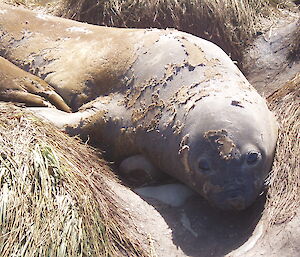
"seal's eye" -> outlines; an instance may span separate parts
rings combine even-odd
[[[210,170],[210,168],[208,162],[204,159],[203,159],[199,161],[198,166],[200,170],[206,172]]]
[[[256,164],[260,157],[260,154],[257,152],[252,151],[248,153],[246,157],[247,164],[251,165]]]

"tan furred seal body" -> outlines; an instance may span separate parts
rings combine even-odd
[[[43,80],[19,68],[10,62],[0,56],[0,100],[4,101],[8,101],[13,100],[22,102],[29,106],[42,106],[49,107],[54,106],[59,109],[66,112],[70,112],[70,108],[66,104],[62,98]]]
[[[197,191],[215,206],[229,210],[240,210],[250,205],[262,191],[264,181],[271,167],[277,138],[277,124],[265,101],[254,89],[226,54],[217,46],[205,40],[174,30],[151,30],[121,29],[93,26],[12,7],[2,5],[0,16],[0,51],[1,55],[18,66],[45,80],[65,101],[75,113],[67,114],[57,110],[46,108],[34,109],[38,114],[70,132],[88,136],[103,147],[111,158],[118,162],[130,156],[139,155],[145,156],[155,167],[179,179]]]

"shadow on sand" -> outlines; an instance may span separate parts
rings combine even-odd
[[[215,257],[224,256],[244,244],[251,236],[262,215],[263,209],[266,198],[263,194],[252,206],[243,211],[234,213],[232,212],[223,212],[212,207],[203,199],[199,195],[194,195],[187,200],[183,206],[177,207],[171,207],[156,200],[146,197],[140,197],[154,207],[162,216],[172,231],[173,242],[176,246],[181,248],[184,253],[188,256]]]

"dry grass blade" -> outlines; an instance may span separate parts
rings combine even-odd
[[[0,212],[0,252],[2,257],[12,256],[144,256],[148,255],[138,242],[134,235],[136,232],[129,219],[120,201],[108,187],[107,180],[115,180],[104,161],[100,159],[94,150],[69,137],[48,125],[42,123],[32,116],[18,108],[4,104],[0,104]]]
[[[270,179],[270,186],[268,192],[268,199],[266,207],[266,213],[270,224],[276,224],[284,222],[292,218],[295,214],[297,209],[300,205],[300,164],[299,160],[300,152],[300,72],[296,77],[280,89],[267,98],[271,108],[276,114],[280,123],[280,130],[274,163]]]

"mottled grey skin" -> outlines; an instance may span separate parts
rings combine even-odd
[[[143,155],[159,170],[163,171],[189,185],[215,206],[227,210],[240,210],[246,208],[255,200],[262,190],[264,181],[271,168],[277,137],[277,124],[265,101],[248,82],[231,60],[219,47],[205,40],[174,30],[138,30],[112,29],[88,25],[62,19],[49,17],[39,22],[32,12],[15,10],[3,5],[6,12],[0,16],[0,33],[10,40],[0,40],[0,51],[5,52],[4,57],[24,68],[24,59],[31,72],[35,64],[34,60],[39,60],[39,70],[33,73],[46,80],[75,112],[70,114],[50,108],[34,108],[36,113],[69,132],[86,136],[105,149],[108,155],[117,162],[134,155]],[[14,16],[25,17],[18,31],[27,25],[35,24],[25,30],[31,34],[20,42],[12,25],[17,22]],[[54,34],[46,30],[53,25],[57,26]],[[31,40],[37,45],[28,50]],[[67,66],[65,60],[73,60]],[[69,35],[63,39],[67,30]],[[73,75],[75,70],[80,76]]]

